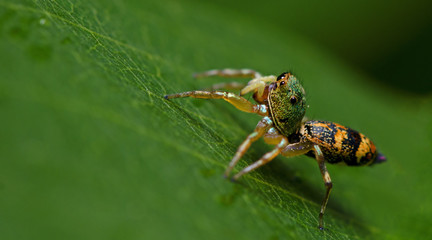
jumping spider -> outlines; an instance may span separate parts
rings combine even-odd
[[[229,164],[224,175],[229,178],[231,171],[253,142],[263,137],[266,143],[276,146],[273,150],[265,154],[257,161],[243,169],[231,178],[236,181],[243,175],[264,165],[280,154],[289,157],[305,154],[315,158],[318,164],[326,189],[319,216],[319,228],[323,230],[323,217],[332,187],[332,182],[324,161],[332,164],[339,163],[351,166],[363,166],[382,162],[387,159],[378,152],[372,141],[362,134],[352,129],[332,122],[311,120],[305,119],[306,105],[305,92],[298,79],[288,71],[277,76],[263,76],[254,70],[246,69],[239,70],[225,69],[223,70],[212,70],[194,75],[197,77],[219,76],[226,77],[250,77],[254,78],[245,85],[237,82],[214,84],[211,91],[202,91],[198,90],[166,95],[166,99],[189,97],[211,99],[223,99],[242,111],[257,114],[263,116],[254,130],[239,147],[236,153]],[[250,92],[254,93],[253,98],[257,104],[253,104],[241,96]],[[240,95],[224,91],[218,91],[218,89],[241,89]]]

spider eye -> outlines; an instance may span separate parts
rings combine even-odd
[[[281,81],[280,83],[280,87],[281,86],[285,84],[285,81]]]
[[[293,104],[297,103],[297,98],[294,96],[293,95],[290,99],[291,104]]]
[[[277,77],[277,80],[280,80],[285,78],[288,73],[289,72],[285,72],[281,74]]]

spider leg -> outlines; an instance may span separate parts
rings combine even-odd
[[[322,203],[320,212],[319,217],[319,229],[323,230],[323,218],[327,203],[328,203],[329,197],[332,187],[332,182],[329,174],[326,168],[324,156],[321,150],[318,145],[314,145],[314,150],[316,158],[317,161],[320,169],[326,190],[325,196]]]
[[[260,78],[261,76],[262,75],[254,70],[248,69],[223,69],[221,70],[210,70],[205,72],[197,73],[193,75],[195,78],[199,78],[215,76],[235,78]],[[209,89],[213,90],[224,89],[234,90],[238,90],[243,89],[246,85],[246,83],[232,82],[228,82],[230,83],[221,83],[215,84]]]
[[[270,128],[264,135],[264,139],[267,143],[276,145],[276,148],[262,156],[259,160],[245,168],[233,177],[233,180],[237,180],[243,175],[255,169],[260,167],[274,159],[277,155],[281,154],[285,156],[290,157],[304,154],[308,152],[313,148],[313,144],[308,141],[306,142],[301,142],[289,144],[288,139],[284,136],[278,133],[274,128]]]
[[[234,180],[238,180],[241,176],[262,166],[274,159],[277,155],[279,155],[282,151],[289,143],[287,138],[283,137],[281,140],[272,151],[268,152],[262,156],[259,160],[248,166],[235,175],[232,179]]]
[[[213,85],[208,89],[213,90],[225,89],[230,90],[238,90],[243,89],[246,85],[245,83],[235,82],[228,82],[224,83],[218,83]]]
[[[278,133],[276,129],[273,127],[272,127],[264,134],[263,138],[266,143],[272,145],[276,145],[281,141],[284,136]]]
[[[199,73],[195,73],[193,76],[196,78],[215,76],[227,77],[238,78],[248,77],[253,78],[247,85],[235,82],[218,84],[213,85],[211,89],[214,90],[223,88],[230,89],[242,89],[240,95],[244,95],[252,91],[257,91],[259,96],[262,96],[267,83],[276,81],[276,77],[272,75],[263,77],[260,73],[254,70],[250,69],[224,69],[220,70],[214,69],[216,70],[211,70]]]
[[[269,117],[264,117],[257,125],[254,131],[250,134],[248,136],[239,147],[236,153],[231,161],[228,166],[225,172],[225,177],[228,177],[233,168],[248,149],[250,147],[251,143],[257,140],[265,133],[268,128],[268,127],[272,125],[272,122]]]
[[[292,143],[288,145],[281,151],[281,155],[288,157],[291,157],[305,154],[313,149],[313,145],[311,142],[307,141],[302,141],[300,142]],[[283,135],[279,134],[275,128],[270,128],[267,132],[263,137],[266,143],[273,145],[277,145],[284,137]]]
[[[215,84],[209,89],[214,90],[223,89],[236,90],[240,90],[241,88],[240,96],[244,95],[250,92],[254,92],[256,91],[260,97],[263,95],[265,88],[269,82],[274,82],[276,78],[275,76],[266,76],[262,77],[254,78],[246,84],[237,82],[221,83]]]
[[[244,98],[240,96],[233,93],[221,91],[203,91],[197,90],[195,91],[191,91],[173,94],[165,95],[165,99],[179,98],[188,97],[196,98],[211,99],[223,99],[230,103],[238,109],[245,112],[254,113],[264,116],[268,116],[267,107],[264,105],[257,105],[253,104]]]
[[[257,78],[261,77],[261,74],[251,69],[223,69],[219,70],[215,69],[217,70],[211,70],[199,73],[195,73],[193,76],[196,78],[207,77],[213,76],[230,77],[234,78],[241,77],[248,78],[246,77],[253,78]]]
[[[309,142],[296,142],[298,143],[293,143],[284,148],[281,153],[283,156],[290,157],[306,154],[308,152],[312,150],[313,146],[313,144]]]
[[[326,190],[325,196],[322,203],[319,216],[319,229],[323,230],[323,218],[324,214],[329,198],[330,193],[332,188],[332,182],[329,174],[326,168],[324,156],[319,146],[308,141],[304,142],[300,142],[291,144],[284,148],[281,154],[288,157],[305,154],[310,151],[313,150],[315,154],[317,162],[319,166]]]

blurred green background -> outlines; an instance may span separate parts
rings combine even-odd
[[[425,1],[365,1],[361,3],[302,1],[234,2],[223,0],[211,1],[74,1],[0,0],[0,132],[0,239],[422,239],[432,235],[431,151],[432,147],[432,81],[428,71],[431,63],[432,3]],[[389,162],[377,166],[360,168],[328,166],[334,185],[325,219],[326,231],[317,231],[318,213],[324,189],[316,163],[309,157],[278,158],[266,166],[244,177],[237,185],[222,178],[223,171],[239,145],[261,118],[240,112],[225,102],[191,99],[163,100],[164,94],[203,88],[224,80],[216,78],[196,80],[191,77],[193,72],[226,67],[255,69],[264,74],[277,74],[288,69],[296,73],[306,89],[309,106],[307,114],[310,118],[334,121],[357,129],[373,139]],[[261,140],[254,144],[235,170],[240,169],[272,149]]]

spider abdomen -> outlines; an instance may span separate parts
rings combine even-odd
[[[326,161],[333,164],[336,163],[340,163],[352,166],[363,166],[372,164],[378,156],[374,143],[368,138],[362,134],[352,129],[333,122],[325,121],[309,121],[305,122],[300,131],[302,136],[308,140],[320,146]],[[307,155],[314,156],[313,152],[311,152]]]

